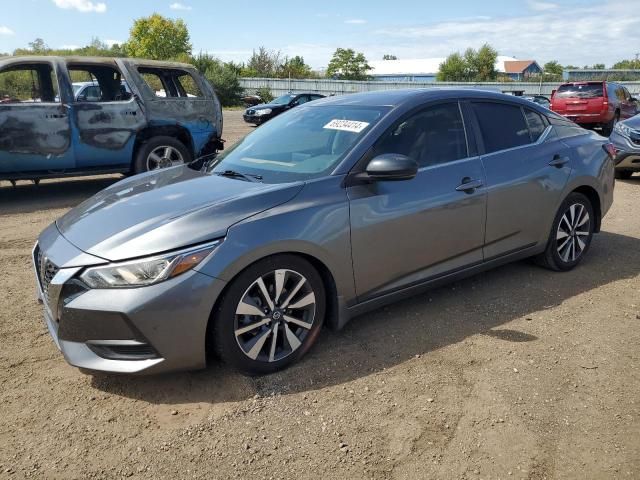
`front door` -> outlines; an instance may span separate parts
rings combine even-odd
[[[385,133],[374,147],[372,157],[385,153],[399,153],[415,159],[420,167],[415,179],[400,181],[382,181],[349,187],[353,267],[359,301],[363,301],[482,261],[486,202],[483,171],[480,159],[476,156],[469,156],[466,134],[459,103],[451,102],[429,106],[400,120]]]
[[[57,76],[53,63],[44,61],[34,62],[26,61],[7,65],[0,72],[0,175],[8,178],[29,177],[30,173],[46,174],[72,169],[75,165],[70,133],[68,110],[60,100]]]

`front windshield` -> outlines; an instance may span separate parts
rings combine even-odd
[[[280,105],[284,105],[289,103],[295,96],[296,95],[288,94],[277,98],[271,102],[269,103]]]
[[[260,176],[265,183],[280,183],[309,180],[329,174],[362,136],[388,111],[388,107],[364,107],[344,105],[340,106],[331,106],[303,106],[289,111],[271,120],[258,128],[237,144],[221,153],[212,163],[208,169],[214,173],[222,173],[229,170],[247,175]]]

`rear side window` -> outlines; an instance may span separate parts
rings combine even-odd
[[[528,109],[524,109],[525,115],[526,120],[531,134],[531,138],[534,143],[538,140],[545,130],[547,125],[541,115],[533,111]]]
[[[521,108],[517,106],[499,103],[483,102],[473,103],[473,107],[479,122],[486,153],[490,153],[524,145],[531,143],[529,129],[522,112]]]
[[[561,85],[556,92],[555,98],[596,98],[604,96],[602,83],[598,83],[596,84],[573,84]]]
[[[433,106],[412,115],[402,120],[389,129],[381,138],[375,148],[375,155],[386,153],[394,153],[406,155],[417,161],[420,167],[429,166],[466,158],[468,154],[464,127],[458,103],[447,103]]]
[[[168,69],[149,67],[139,67],[138,71],[147,85],[154,93],[156,97],[165,98],[203,97],[203,94],[194,78],[186,71],[174,69]]]

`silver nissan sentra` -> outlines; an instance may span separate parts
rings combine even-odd
[[[324,324],[340,329],[352,316],[432,286],[526,257],[536,257],[542,265],[557,271],[571,270],[582,260],[612,203],[614,184],[613,148],[606,139],[530,102],[496,93],[467,90],[432,89],[377,92],[329,98],[310,103],[278,116],[217,157],[128,178],[107,188],[67,213],[41,234],[33,252],[38,291],[52,337],[70,364],[89,370],[134,373],[203,368],[210,352],[244,373],[255,374],[274,372],[299,359],[314,344]]]

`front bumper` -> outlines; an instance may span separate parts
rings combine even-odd
[[[640,142],[636,143],[629,138],[621,135],[615,130],[611,135],[609,140],[613,145],[616,150],[616,157],[615,159],[616,169],[620,170],[635,171],[640,171]]]
[[[268,120],[272,116],[268,115],[259,116],[255,115],[251,115],[243,114],[243,118],[246,123],[254,124],[255,125],[260,125]]]
[[[56,270],[49,282],[44,283],[41,275],[43,258],[48,259],[49,252],[42,243],[34,248],[34,262],[37,296],[43,302],[45,322],[54,341],[69,364],[83,369],[119,373],[157,373],[169,371],[198,369],[206,367],[206,347],[207,325],[214,304],[226,283],[196,271],[190,271],[172,279],[151,286],[126,289],[86,289],[74,278],[85,266],[62,267]]]

